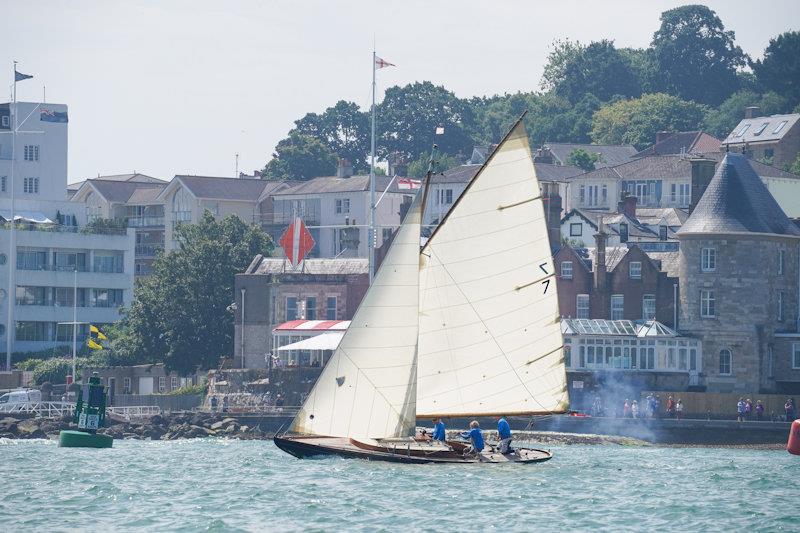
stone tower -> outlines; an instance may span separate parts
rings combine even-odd
[[[792,371],[792,343],[784,341],[786,334],[798,333],[798,283],[800,255],[800,229],[789,220],[743,155],[728,153],[722,161],[690,216],[678,232],[680,244],[680,301],[679,328],[681,332],[701,338],[703,348],[702,381],[709,391],[751,393],[780,391],[782,382],[797,380],[800,384],[800,369]]]

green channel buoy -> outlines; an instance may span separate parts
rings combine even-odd
[[[96,433],[98,428],[102,426],[105,420],[106,402],[106,393],[97,372],[94,372],[85,385],[79,391],[75,411],[73,415],[73,420],[78,426],[78,430],[64,430],[59,433],[59,447],[111,448],[113,444],[113,437]]]

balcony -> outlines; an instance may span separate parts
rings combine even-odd
[[[164,216],[137,216],[133,217],[128,217],[127,222],[127,227],[134,228],[140,228],[163,227],[165,223],[165,219]]]
[[[150,258],[155,257],[158,252],[164,252],[164,243],[156,243],[148,244],[137,244],[135,247],[135,258]]]

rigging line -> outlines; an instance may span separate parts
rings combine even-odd
[[[542,198],[541,194],[538,196],[534,197],[524,200],[511,204],[505,206],[501,205],[496,208],[501,211],[510,208],[522,205]]]
[[[453,281],[456,285],[456,287],[469,304],[476,316],[478,316],[489,335],[497,347],[504,356],[506,361],[509,365],[519,381],[523,386],[531,398],[544,409],[547,409],[540,403],[538,401],[525,384],[522,379],[513,367],[513,365],[508,358],[497,340],[489,330],[490,329],[480,316],[470,300],[457,283],[455,279],[444,264],[439,260],[442,264],[442,268]],[[432,250],[433,255],[437,255],[435,250]]]
[[[531,282],[515,287],[514,291],[519,291],[523,289],[542,282],[550,278],[552,278],[556,276],[555,272],[553,272],[553,273],[543,277]]]

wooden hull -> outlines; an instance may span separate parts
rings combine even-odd
[[[327,437],[291,436],[275,436],[274,443],[283,451],[301,459],[324,456],[334,456],[410,464],[455,463],[533,463],[546,461],[552,458],[552,452],[528,448],[517,448],[516,453],[504,455],[493,451],[488,447],[478,456],[464,456],[460,453],[466,445],[456,441],[448,442],[449,446],[441,446],[411,441],[362,441],[351,439]]]

